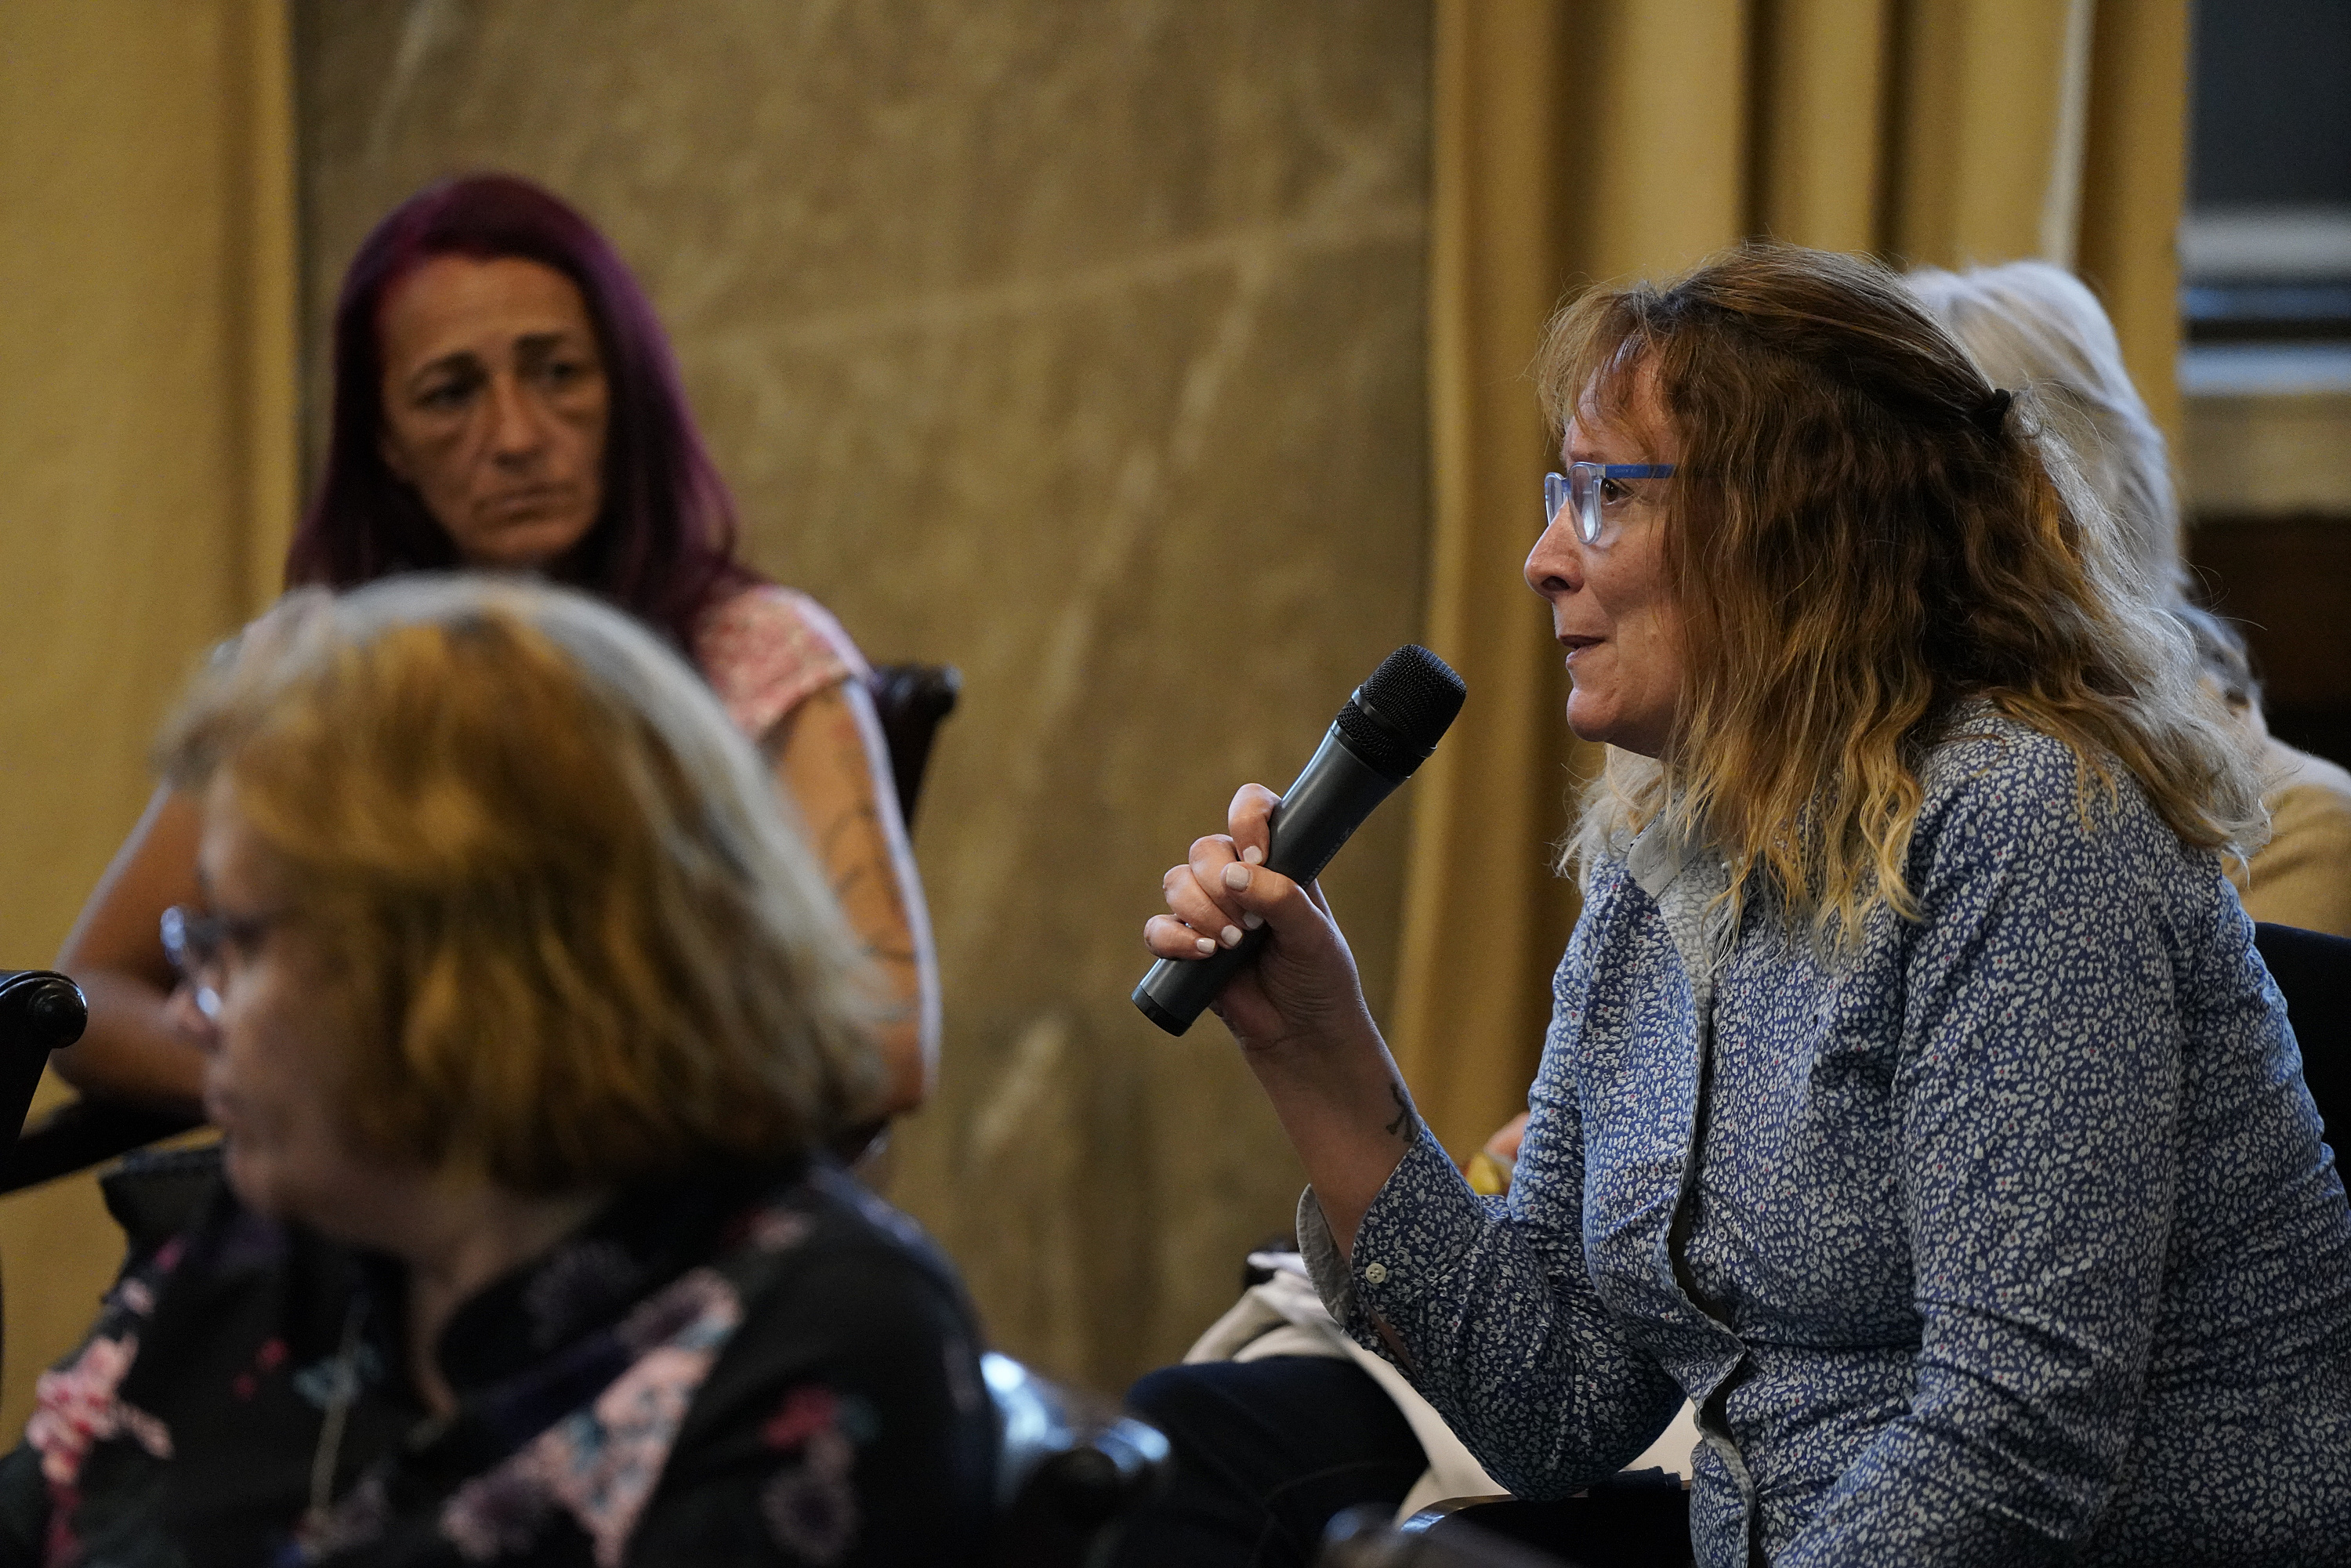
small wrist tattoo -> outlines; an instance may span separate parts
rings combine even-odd
[[[1384,1131],[1398,1136],[1406,1143],[1416,1141],[1417,1133],[1417,1119],[1401,1086],[1392,1081],[1390,1087],[1392,1098],[1397,1109],[1396,1118],[1385,1124]]]

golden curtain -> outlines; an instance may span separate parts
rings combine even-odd
[[[45,966],[152,787],[145,754],[161,715],[200,652],[275,594],[296,498],[295,284],[289,53],[282,0],[0,0],[0,967]],[[0,1430],[20,1429],[37,1370],[78,1339],[120,1256],[121,1239],[86,1176],[0,1202],[0,1282],[5,1292]]]
[[[2038,255],[2080,269],[2114,313],[2133,371],[2166,428],[2177,428],[2174,230],[2184,193],[2188,30],[2187,0],[1437,0],[1430,393],[1435,493],[1427,642],[1465,675],[1469,703],[1416,785],[1403,957],[1390,1038],[1425,1116],[1458,1155],[1524,1104],[1548,1009],[1547,977],[1574,919],[1575,889],[1546,869],[1577,783],[1597,766],[1599,749],[1573,741],[1561,717],[1567,687],[1541,603],[1520,581],[1519,564],[1537,532],[1539,477],[1554,465],[1524,371],[1549,311],[1579,282],[1669,273],[1747,235],[1876,254],[1898,265],[1970,266]]]

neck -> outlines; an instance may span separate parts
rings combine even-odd
[[[585,1222],[608,1195],[601,1188],[545,1196],[518,1193],[486,1181],[444,1173],[424,1173],[386,1184],[377,1206],[380,1223],[363,1228],[371,1233],[356,1239],[397,1257],[408,1266],[407,1346],[413,1380],[429,1408],[440,1416],[455,1410],[456,1402],[437,1364],[438,1340],[459,1307],[496,1279],[549,1249]]]
[[[467,1193],[451,1196],[419,1230],[412,1247],[394,1249],[408,1263],[413,1281],[464,1300],[520,1264],[545,1252],[586,1220],[604,1197],[601,1191],[535,1197],[486,1186]]]

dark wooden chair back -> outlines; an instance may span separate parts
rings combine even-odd
[[[2286,925],[2263,923],[2255,925],[2255,944],[2283,998],[2301,1052],[2304,1079],[2326,1128],[2326,1137],[2342,1166],[2351,1135],[2351,939]]]
[[[960,695],[961,677],[955,666],[908,663],[874,666],[867,682],[887,746],[902,821],[910,832],[937,727],[954,711]]]
[[[1120,1523],[1165,1483],[1170,1445],[1155,1428],[1043,1380],[1008,1356],[992,1353],[983,1357],[983,1373],[998,1416],[999,1447],[997,1484],[998,1534],[989,1558],[994,1568],[1076,1568],[1102,1560]]]
[[[78,986],[65,976],[49,971],[0,971],[0,1126],[21,1129],[52,1051],[73,1043],[80,1037],[87,1021],[87,1001]]]

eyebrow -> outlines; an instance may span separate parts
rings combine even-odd
[[[1568,463],[1619,464],[1649,464],[1656,461],[1655,453],[1644,447],[1635,447],[1635,455],[1604,456],[1592,447],[1586,446],[1580,448],[1568,448],[1561,455]]]
[[[593,350],[595,347],[593,336],[576,328],[566,327],[520,334],[514,340],[518,354],[536,354],[564,346],[568,342],[577,342]],[[462,366],[479,369],[484,364],[478,353],[470,347],[452,350],[423,362],[402,382],[403,387],[413,389],[421,380]]]
[[[568,341],[576,340],[589,347],[594,347],[593,333],[583,333],[580,329],[569,327],[550,330],[521,334],[515,340],[518,352],[537,352],[562,346]]]
[[[413,390],[431,377],[463,368],[480,369],[483,362],[472,349],[460,349],[434,358],[418,366],[402,383],[404,390]]]

